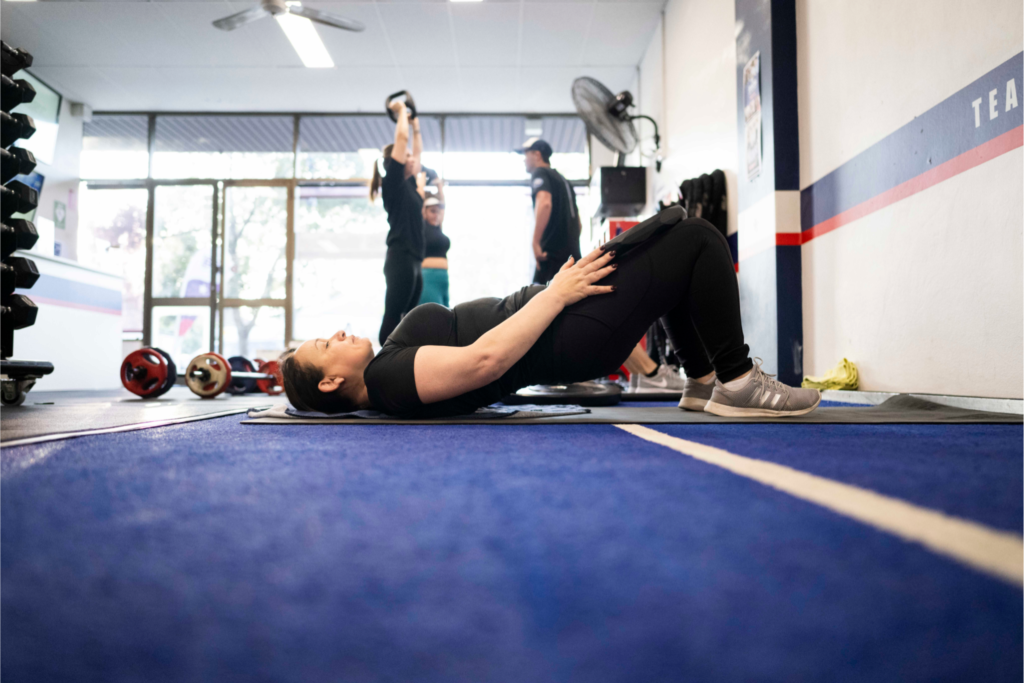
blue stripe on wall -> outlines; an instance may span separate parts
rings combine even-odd
[[[31,289],[17,291],[30,297],[34,295],[71,304],[101,308],[120,312],[122,308],[122,293],[118,290],[114,290],[43,274]]]
[[[772,59],[771,74],[773,97],[773,133],[775,190],[800,190],[799,127],[797,83],[797,48],[795,0],[772,0],[771,5],[771,43]]]
[[[803,378],[802,291],[802,255],[800,246],[776,246],[775,251],[776,264],[777,320],[778,379],[784,383],[793,386],[799,386]]]
[[[1024,120],[1024,108],[1021,99],[1024,82],[1024,52],[1018,54],[855,157],[801,192],[801,226],[804,231],[966,152],[1021,125]],[[1018,105],[1006,112],[1008,84],[1011,80]],[[990,119],[990,94],[995,89],[996,118]],[[973,104],[980,97],[977,125]]]

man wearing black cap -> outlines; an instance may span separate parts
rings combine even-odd
[[[569,257],[580,258],[580,243],[581,223],[573,189],[566,179],[557,171],[550,166],[551,146],[540,138],[529,138],[521,150],[525,156],[526,170],[531,173],[531,186],[535,217],[535,226],[532,245],[537,264],[533,280],[536,284],[545,284],[552,279]]]

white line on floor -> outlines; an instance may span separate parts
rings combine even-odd
[[[1024,584],[1024,539],[1013,533],[993,529],[978,523],[955,517],[865,489],[803,472],[778,464],[733,454],[721,449],[668,435],[640,425],[621,424],[615,426],[638,437],[761,483],[910,541],[1001,579],[1019,588]]]

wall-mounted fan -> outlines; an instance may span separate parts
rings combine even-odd
[[[572,97],[579,116],[583,119],[589,132],[596,137],[607,147],[618,154],[617,165],[624,166],[624,157],[635,149],[640,139],[633,123],[635,119],[646,119],[654,125],[654,139],[656,150],[660,147],[660,138],[656,121],[648,115],[633,115],[628,112],[633,105],[633,96],[627,91],[623,91],[616,95],[595,79],[588,77],[580,77],[575,80],[572,86]],[[659,156],[656,160],[656,169],[660,172],[661,160]]]
[[[360,22],[310,8],[304,7],[298,2],[287,3],[283,0],[261,0],[260,5],[238,13],[211,22],[216,28],[226,31],[234,30],[242,26],[264,18],[287,13],[308,19],[314,22],[350,31],[361,32],[366,27]]]

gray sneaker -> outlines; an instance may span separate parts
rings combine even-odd
[[[783,417],[804,415],[815,409],[822,399],[818,389],[804,389],[787,386],[762,370],[760,359],[755,359],[753,375],[743,388],[733,391],[727,389],[721,382],[716,380],[714,391],[704,410],[716,415],[730,417]]]
[[[653,377],[648,377],[639,373],[635,373],[631,377],[631,390],[638,393],[661,392],[680,392],[684,390],[685,381],[680,375],[677,369],[667,364],[661,364]],[[633,376],[637,377],[635,386],[632,381]]]
[[[682,396],[679,402],[678,407],[682,409],[694,411],[704,411],[707,404],[711,398],[717,382],[712,382],[705,384],[700,383],[694,379],[687,378],[683,390]]]

